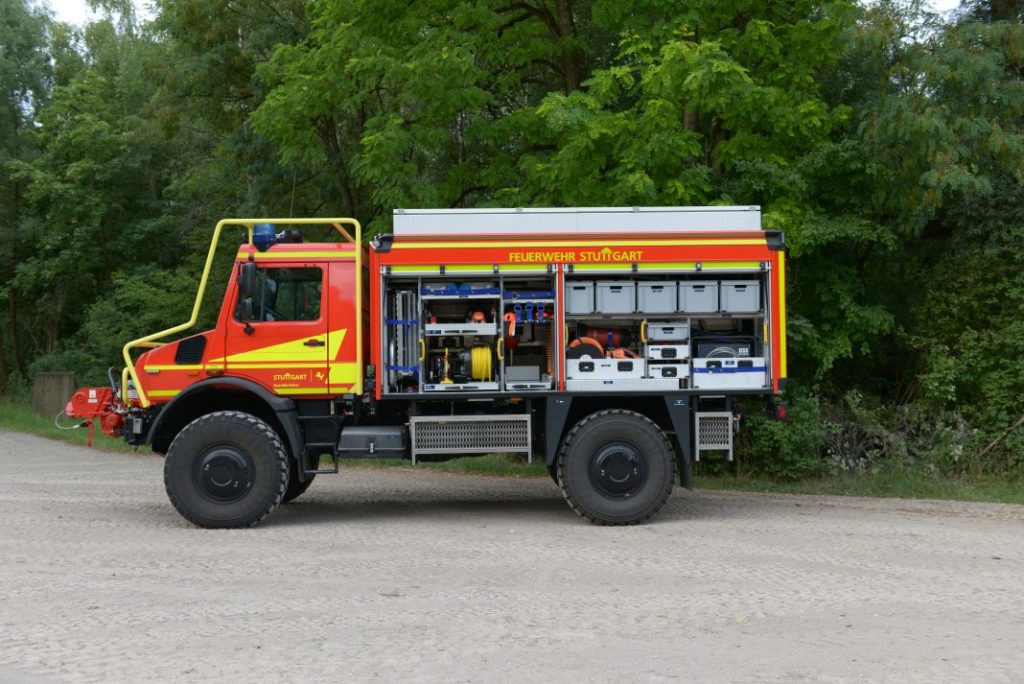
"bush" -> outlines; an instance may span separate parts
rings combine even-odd
[[[763,476],[774,479],[791,481],[822,474],[822,457],[831,426],[823,419],[820,401],[814,396],[805,396],[791,402],[787,422],[772,420],[759,411],[748,414],[737,441],[737,457],[736,468],[738,474]]]

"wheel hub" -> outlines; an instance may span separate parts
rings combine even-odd
[[[639,449],[626,442],[613,442],[604,445],[596,451],[590,461],[589,472],[591,481],[597,490],[606,497],[614,499],[626,499],[636,494],[646,483],[648,472],[646,459]]]
[[[255,469],[252,459],[248,454],[232,446],[220,445],[207,450],[196,462],[193,475],[198,490],[206,497],[218,503],[229,503],[242,498],[251,488],[255,478]]]

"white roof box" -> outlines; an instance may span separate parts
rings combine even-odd
[[[658,207],[514,208],[468,209],[395,209],[394,214],[394,233],[396,237],[454,235],[469,235],[592,234],[620,234],[625,233],[667,234],[693,232],[748,232],[761,230],[761,214],[759,206],[709,206],[705,207]]]

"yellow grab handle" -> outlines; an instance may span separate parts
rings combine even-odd
[[[646,344],[648,340],[647,335],[647,326],[648,324],[646,319],[641,322],[640,336],[642,343]]]
[[[503,354],[504,338],[499,337],[497,345],[496,350],[497,357],[499,361],[503,361]]]
[[[423,338],[418,339],[420,350],[419,361],[423,361],[425,358],[425,342]]]

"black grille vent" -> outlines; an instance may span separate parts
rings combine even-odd
[[[175,355],[175,363],[181,365],[190,365],[199,364],[202,360],[207,340],[204,335],[200,335],[181,340],[178,345]]]

